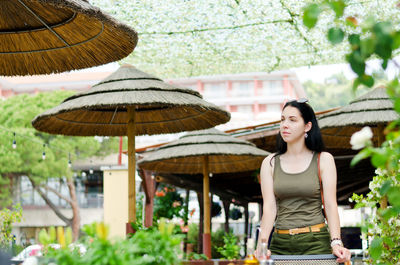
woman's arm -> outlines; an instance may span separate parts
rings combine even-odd
[[[268,242],[269,237],[272,230],[273,226],[276,216],[276,204],[275,197],[273,189],[273,176],[272,178],[273,170],[273,162],[274,164],[273,153],[266,158],[264,160],[262,164],[260,173],[261,185],[261,189],[263,200],[263,214],[260,227],[261,230],[259,235],[257,247],[257,255],[258,257],[261,239],[265,239]],[[270,162],[272,158],[272,163]]]
[[[330,153],[324,152],[321,153],[320,162],[321,174],[323,190],[325,209],[326,216],[330,233],[331,239],[341,239],[340,226],[336,194],[337,177],[336,168],[333,156]],[[338,262],[344,262],[350,260],[351,255],[349,250],[345,248],[341,245],[337,244],[332,247],[333,254],[335,254],[338,258]]]

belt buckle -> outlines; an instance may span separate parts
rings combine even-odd
[[[294,235],[298,233],[296,233],[297,229],[296,228],[294,229],[289,229],[289,235]]]

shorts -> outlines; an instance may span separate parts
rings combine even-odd
[[[321,228],[319,232],[311,232],[298,234],[294,235],[273,233],[270,245],[270,250],[273,255],[310,255],[329,254],[333,254],[330,245],[330,235],[328,231],[327,226]]]

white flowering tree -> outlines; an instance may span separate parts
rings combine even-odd
[[[198,1],[188,0],[154,0],[150,1],[134,0],[90,0],[91,3],[108,12],[115,17],[133,27],[139,33],[139,42],[133,53],[123,61],[133,64],[142,70],[164,78],[183,77],[214,74],[252,72],[268,72],[275,70],[307,65],[336,63],[345,61],[344,56],[349,50],[349,46],[343,43],[333,46],[326,38],[326,25],[333,23],[334,12],[324,12],[319,17],[320,21],[311,32],[302,22],[303,8],[311,0],[229,0],[225,1],[205,0]],[[398,1],[392,0],[369,1],[361,0],[347,1],[346,16],[364,20],[369,14],[390,21],[400,16],[400,11],[396,6]],[[360,30],[349,27],[351,31],[360,32]]]

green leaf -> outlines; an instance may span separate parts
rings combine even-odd
[[[373,26],[372,30],[377,36],[379,38],[390,35],[392,30],[392,26],[390,22],[378,22]]]
[[[400,33],[398,30],[396,33],[395,31],[392,35],[393,40],[392,45],[392,49],[395,50],[399,48],[400,46]]]
[[[368,87],[372,87],[374,84],[374,79],[371,75],[367,75],[365,74],[361,76],[360,82]]]
[[[379,191],[382,196],[385,195],[386,195],[386,194],[389,190],[391,186],[392,181],[388,180],[386,181],[382,184],[382,185],[380,189],[380,191]]]
[[[318,5],[316,4],[310,4],[305,7],[303,15],[303,24],[310,29],[314,27],[316,24],[318,20],[318,17],[321,11]]]
[[[365,62],[361,56],[360,51],[358,51],[356,50],[346,56],[346,60],[349,62],[352,69],[358,76],[362,76],[364,74],[365,70]],[[362,81],[361,79],[360,82]]]
[[[342,29],[338,28],[330,28],[328,31],[327,36],[328,40],[334,45],[338,44],[342,42],[344,38],[344,33]]]
[[[361,150],[352,160],[351,163],[351,167],[352,167],[358,163],[360,161],[370,156],[371,152],[372,151],[368,148]]]
[[[384,220],[389,220],[389,219],[398,215],[397,211],[392,208],[389,208],[385,209],[379,209],[379,211],[378,211],[380,215],[381,215]]]
[[[375,260],[379,259],[379,258],[381,255],[383,250],[383,246],[382,241],[384,241],[380,238],[374,238],[371,243],[370,250],[370,256]]]
[[[384,59],[382,62],[382,64],[381,64],[383,69],[386,70],[386,69],[388,65],[388,59]]]
[[[367,38],[360,41],[360,50],[362,58],[366,59],[373,54],[375,50],[375,46],[376,42],[374,38]]]
[[[392,41],[385,38],[381,38],[378,42],[375,47],[375,53],[379,56],[384,59],[388,59],[392,57],[392,50],[391,45],[392,47]]]
[[[359,85],[361,85],[360,78],[355,78],[353,82],[352,89],[353,94],[355,94],[356,91]]]
[[[344,10],[346,6],[344,2],[345,1],[339,0],[335,1],[330,1],[329,4],[335,13],[336,14],[336,18],[341,18],[339,17],[343,16]]]
[[[395,102],[394,103],[394,108],[396,112],[400,113],[400,98],[396,98]]]
[[[398,78],[394,78],[394,79],[390,81],[387,85],[387,87],[386,91],[389,96],[389,97],[394,98],[396,98],[396,91],[399,87],[399,82]]]
[[[369,16],[362,22],[361,26],[364,33],[373,30],[371,29],[375,26],[376,22],[374,17],[373,16]]]
[[[348,39],[349,43],[353,46],[357,46],[357,49],[360,44],[360,36],[357,34],[352,34],[350,35],[349,35]]]
[[[391,248],[395,247],[395,242],[391,239],[393,238],[388,237],[384,237],[383,239],[384,243],[390,247]]]
[[[373,165],[377,168],[385,165],[388,159],[387,158],[387,154],[385,150],[380,149],[376,149],[374,153],[372,155],[371,161]]]
[[[388,191],[387,193],[388,199],[391,205],[395,206],[396,207],[400,207],[400,187],[398,186],[392,186]]]

